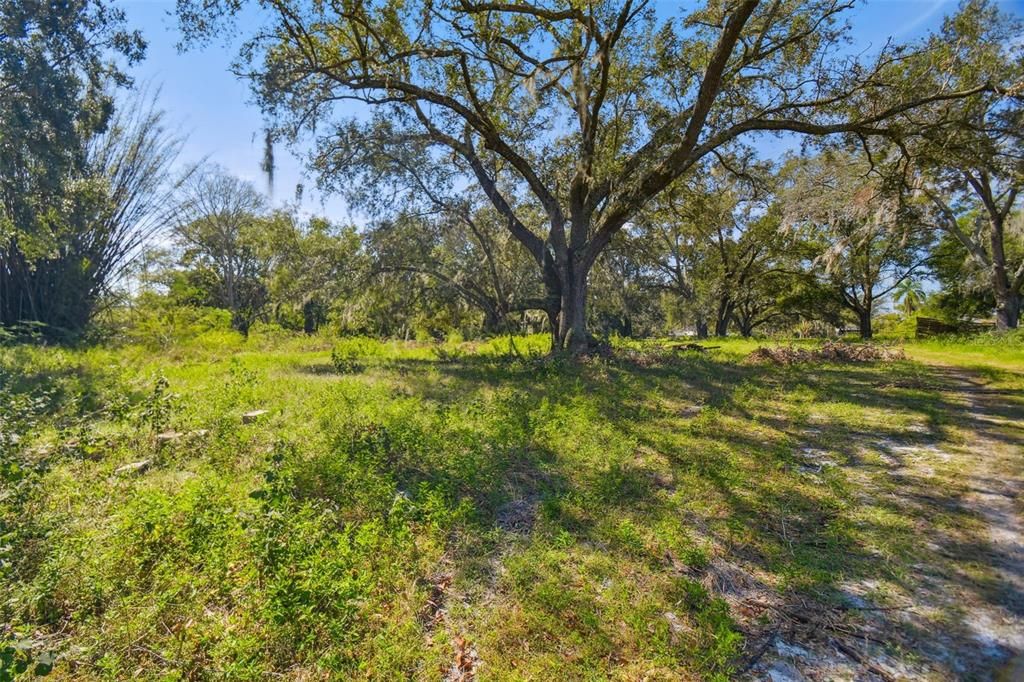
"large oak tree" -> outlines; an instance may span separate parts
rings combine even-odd
[[[853,4],[846,0],[715,0],[682,16],[663,16],[644,0],[549,2],[461,0],[389,0],[316,2],[260,0],[266,22],[246,44],[238,62],[280,135],[316,131],[313,164],[326,188],[343,189],[375,178],[375,166],[362,152],[380,145],[421,145],[481,188],[543,275],[556,347],[582,353],[588,346],[586,306],[588,273],[613,236],[634,219],[642,207],[710,156],[723,154],[751,133],[788,131],[815,135],[854,132],[865,135],[882,131],[887,121],[924,103],[959,98],[985,89],[985,82],[940,88],[922,95],[885,75],[907,54],[888,45],[868,64],[850,55],[843,13]],[[178,0],[186,43],[205,39],[225,28],[242,7],[238,0]],[[524,219],[523,207],[541,210],[541,222]]]

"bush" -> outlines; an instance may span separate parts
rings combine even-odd
[[[897,313],[888,313],[873,320],[874,336],[878,338],[907,339],[914,338],[916,333],[916,324],[919,313],[914,313],[908,316],[904,316]]]
[[[524,357],[539,357],[548,353],[551,347],[551,336],[547,334],[533,334],[525,336],[518,336],[514,338],[515,349]],[[513,353],[509,336],[497,336],[477,345],[474,350],[476,355],[491,357],[507,356]]]
[[[161,350],[176,345],[199,345],[212,348],[240,346],[244,339],[231,326],[231,312],[222,309],[205,307],[177,306],[160,296],[150,294],[140,296],[135,307],[124,312],[122,320],[115,320],[115,324],[119,323],[121,339],[129,343],[138,344],[152,350]]]
[[[384,343],[378,340],[362,336],[354,336],[340,339],[333,349],[331,355],[331,363],[340,374],[351,374],[361,372],[365,367],[367,360],[372,358],[383,359],[388,355],[388,348]]]

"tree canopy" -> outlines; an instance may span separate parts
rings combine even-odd
[[[325,188],[338,188],[377,181],[381,155],[402,157],[409,145],[434,158],[445,158],[459,182],[473,182],[501,215],[506,227],[542,270],[558,347],[586,348],[586,279],[599,254],[648,202],[711,156],[727,164],[749,133],[785,131],[816,135],[881,133],[921,106],[991,90],[991,82],[948,83],[924,93],[904,76],[899,65],[932,50],[909,51],[889,44],[868,62],[852,57],[846,46],[847,27],[841,15],[852,3],[835,0],[789,0],[712,3],[680,16],[660,16],[650,2],[615,0],[569,6],[471,1],[310,4],[278,0],[263,0],[269,26],[247,42],[238,64],[279,133],[292,136],[315,130],[314,165]],[[187,42],[207,39],[218,32],[239,8],[238,3],[179,1],[179,14]],[[360,115],[347,115],[346,100],[363,104]],[[541,219],[532,220],[523,207],[538,207]]]

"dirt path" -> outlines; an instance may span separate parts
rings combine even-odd
[[[864,504],[876,504],[878,497],[923,520],[919,558],[906,568],[907,579],[899,589],[881,585],[881,581],[865,580],[840,585],[848,601],[841,609],[803,600],[774,604],[775,623],[757,645],[743,676],[748,679],[794,682],[805,680],[1024,680],[1024,525],[1021,506],[1024,499],[1024,415],[1014,393],[990,389],[981,378],[959,369],[935,366],[933,370],[945,408],[944,418],[957,427],[958,434],[895,442],[861,444],[880,454],[889,469],[882,476],[897,481],[895,493],[851,467],[849,475],[864,486]],[[961,523],[928,523],[929,514],[950,514]],[[880,592],[890,597],[880,604],[875,599]]]
[[[968,415],[979,438],[973,444],[974,466],[964,504],[983,518],[987,526],[993,573],[1003,585],[1001,603],[972,604],[967,610],[966,623],[984,649],[996,658],[1008,651],[1011,662],[1004,672],[1019,665],[1024,658],[1024,526],[1020,507],[1024,490],[1021,443],[1024,432],[1024,423],[1007,419],[996,402],[998,395],[988,392],[978,380],[963,372],[945,370],[949,377],[960,384],[969,409]]]

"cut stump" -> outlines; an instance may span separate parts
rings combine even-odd
[[[264,415],[269,411],[260,409],[247,412],[242,415],[242,424],[249,424],[254,422]]]

